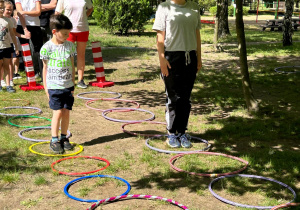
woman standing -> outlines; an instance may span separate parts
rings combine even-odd
[[[88,88],[83,79],[85,65],[85,52],[86,46],[88,39],[89,33],[88,16],[92,13],[93,9],[93,5],[91,0],[59,0],[57,4],[56,10],[56,14],[65,12],[64,13],[71,21],[73,25],[73,28],[69,35],[68,41],[77,42],[77,61],[78,81],[77,86],[81,88]]]
[[[167,144],[171,147],[191,147],[190,137],[184,133],[187,129],[189,116],[191,108],[191,103],[190,98],[197,72],[201,69],[202,65],[201,55],[200,20],[199,6],[194,2],[182,0],[168,0],[165,2],[160,4],[157,9],[155,21],[153,26],[153,30],[157,31],[157,47],[161,71],[161,74],[165,84],[166,94],[166,117],[168,134]]]

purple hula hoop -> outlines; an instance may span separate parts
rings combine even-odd
[[[211,181],[211,182],[209,185],[209,190],[213,195],[214,197],[223,202],[231,205],[236,206],[247,208],[264,209],[271,209],[277,206],[254,206],[237,203],[226,199],[222,197],[215,193],[212,189],[212,185],[216,182],[221,179],[232,177],[240,176],[241,177],[253,178],[265,180],[269,181],[274,182],[286,188],[291,191],[294,197],[291,201],[286,204],[288,204],[292,202],[296,199],[296,194],[294,190],[292,188],[285,184],[279,181],[272,179],[260,176],[244,174],[234,174],[236,175],[232,175],[222,176],[217,178]]]
[[[116,122],[123,122],[128,123],[139,122],[150,121],[154,119],[155,119],[155,117],[154,113],[150,112],[151,111],[141,109],[133,108],[114,108],[112,109],[108,109],[103,111],[102,114],[103,117],[108,120]],[[122,120],[111,118],[107,116],[106,117],[107,113],[112,112],[120,110],[119,111],[121,110],[136,111],[146,112],[151,114],[152,116],[152,117],[145,120]]]
[[[177,206],[183,209],[188,210],[188,208],[182,204],[181,204],[176,201],[169,199],[158,196],[148,195],[133,194],[135,195],[125,195],[113,197],[101,200],[91,206],[90,208],[86,209],[87,210],[93,210],[99,206],[99,205],[104,204],[106,203],[115,201],[127,198],[142,198],[146,199],[159,200],[163,201],[168,202]]]
[[[25,132],[27,132],[31,130],[38,130],[47,129],[51,129],[51,127],[32,127],[30,128],[24,129],[19,132],[18,135],[20,138],[25,140],[37,142],[47,142],[50,140],[31,139],[31,138],[24,137],[22,134]],[[67,137],[65,138],[69,138],[71,137],[71,133],[68,129],[67,132]]]
[[[16,106],[12,106],[14,107],[9,107],[1,108],[0,110],[13,109],[30,109],[39,110],[35,113],[25,114],[9,114],[1,113],[0,111],[0,115],[7,116],[13,116],[11,117],[18,116],[28,116],[42,113],[42,110],[36,107],[26,107]]]

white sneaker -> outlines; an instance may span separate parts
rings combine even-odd
[[[14,84],[12,80],[10,82],[10,86],[12,86],[13,88]]]
[[[2,87],[6,87],[6,84],[4,80],[1,80],[1,85]]]

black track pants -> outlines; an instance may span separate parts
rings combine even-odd
[[[197,70],[197,57],[195,51],[186,52],[182,51],[178,51],[174,52],[165,52],[165,57],[169,62],[171,66],[171,69],[169,69],[169,76],[162,76],[165,84],[166,92],[166,112],[167,130],[171,133],[184,133],[187,129],[188,121],[190,113],[191,107],[191,102],[190,100],[191,92],[193,88],[196,76]]]

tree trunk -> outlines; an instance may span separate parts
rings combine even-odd
[[[214,48],[214,50],[216,53],[219,49],[218,44],[218,31],[219,29],[218,24],[218,20],[216,17],[215,21],[214,36],[214,41],[213,39],[214,46],[213,44]]]
[[[228,23],[228,0],[217,0],[217,12],[216,17],[218,24],[218,39],[230,35],[230,33]]]
[[[292,24],[292,18],[294,6],[294,0],[286,0],[286,11],[284,16],[283,27],[283,46],[288,46],[292,45],[292,37],[293,33]]]
[[[255,100],[252,89],[251,84],[248,68],[247,57],[247,53],[245,35],[244,29],[243,14],[243,9],[242,0],[236,0],[236,28],[237,34],[238,44],[240,59],[240,66],[242,77],[242,83],[244,95],[245,98],[248,111],[257,111],[258,109],[258,102]]]

